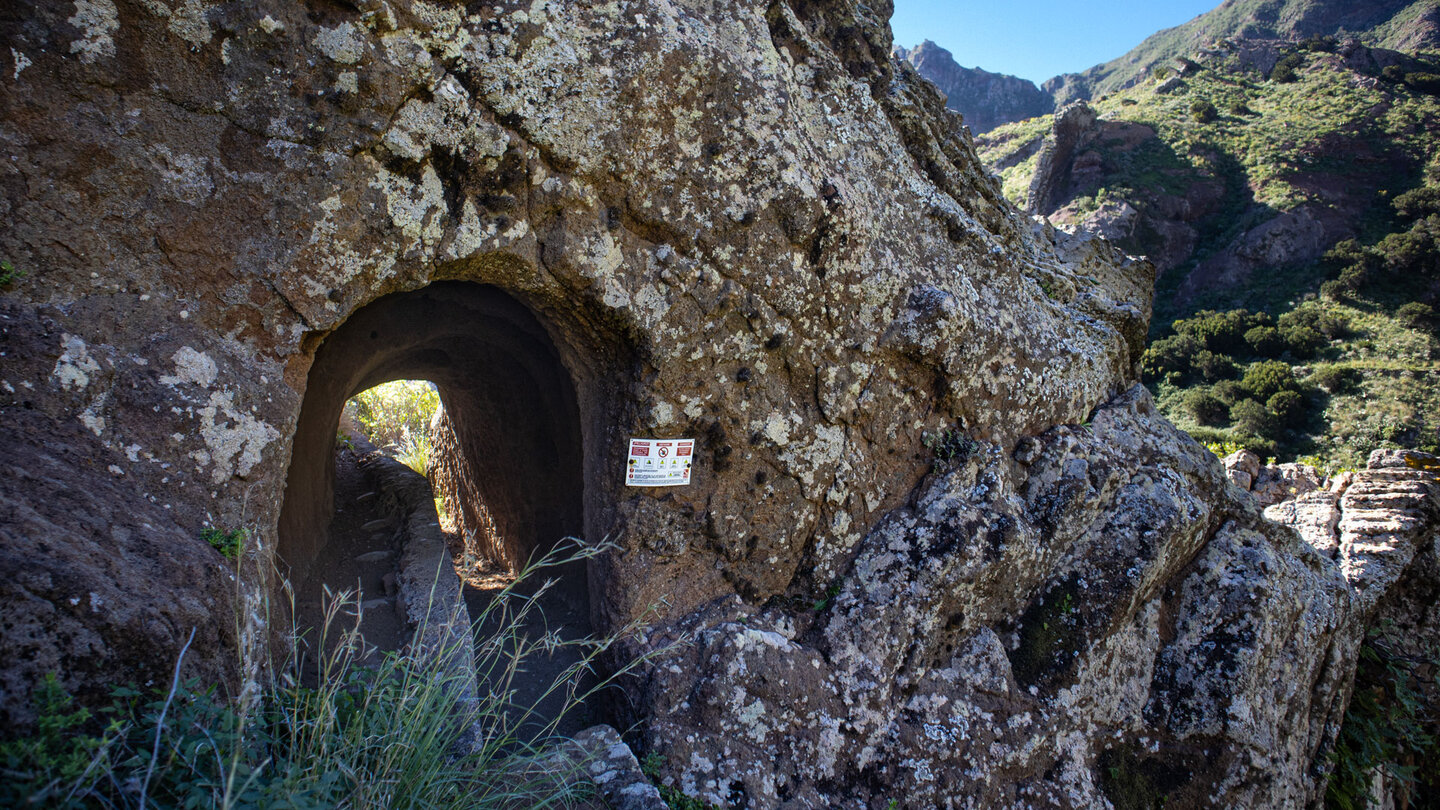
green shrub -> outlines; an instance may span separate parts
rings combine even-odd
[[[1240,384],[1254,399],[1264,401],[1283,390],[1298,390],[1299,384],[1290,366],[1282,361],[1267,360],[1252,364],[1246,371]]]
[[[1397,84],[1403,82],[1405,78],[1405,74],[1402,68],[1397,65],[1389,65],[1381,70],[1381,77],[1386,81]]]
[[[1224,380],[1211,387],[1211,393],[1228,407],[1245,398],[1248,394],[1238,381],[1230,380]]]
[[[1396,318],[1404,325],[1409,328],[1425,331],[1433,331],[1437,323],[1435,312],[1431,306],[1418,302],[1410,302],[1403,305],[1396,310]]]
[[[1335,766],[1327,787],[1326,806],[1340,810],[1360,810],[1371,806],[1370,791],[1377,770],[1383,770],[1391,783],[1400,787],[1402,794],[1421,799],[1433,797],[1440,788],[1440,742],[1436,736],[1435,718],[1440,714],[1440,705],[1436,705],[1435,673],[1440,669],[1440,653],[1433,648],[1416,657],[1402,655],[1373,630],[1361,647],[1352,697],[1329,760]]]
[[[1244,434],[1260,437],[1267,437],[1274,428],[1274,419],[1272,414],[1259,402],[1253,399],[1242,399],[1230,408],[1229,414],[1235,429]]]
[[[1414,72],[1405,74],[1404,79],[1405,84],[1418,92],[1429,94],[1440,94],[1440,74],[1425,72]]]
[[[1422,186],[1408,191],[1395,197],[1392,201],[1392,205],[1403,220],[1410,221],[1434,214],[1440,214],[1440,189],[1432,186]]]
[[[1228,415],[1228,406],[1217,397],[1204,388],[1197,388],[1186,392],[1183,401],[1183,407],[1191,415],[1195,422],[1201,425],[1214,425],[1224,422]]]
[[[200,537],[229,560],[237,560],[243,548],[247,535],[245,529],[224,530],[212,527],[206,527],[201,530]]]
[[[1235,363],[1229,356],[1208,351],[1203,349],[1194,356],[1192,363],[1193,367],[1207,383],[1234,377],[1238,371]]]
[[[1197,122],[1203,124],[1212,122],[1218,118],[1218,111],[1214,104],[1207,100],[1197,99],[1191,103],[1190,111],[1192,118]]]
[[[1313,356],[1326,346],[1327,342],[1322,334],[1310,326],[1297,325],[1282,329],[1281,336],[1288,351],[1297,358],[1309,358]]]
[[[1278,420],[1280,424],[1289,427],[1294,427],[1302,421],[1304,416],[1304,398],[1299,392],[1292,390],[1282,390],[1270,397],[1266,403],[1266,407]]]
[[[1244,338],[1254,354],[1263,357],[1275,357],[1285,349],[1286,345],[1277,328],[1270,326],[1258,326],[1246,331]]]
[[[1294,52],[1280,59],[1273,68],[1269,76],[1271,80],[1277,83],[1290,83],[1295,81],[1299,78],[1295,70],[1304,64],[1304,58],[1300,52]]]
[[[1203,349],[1203,344],[1189,335],[1174,335],[1153,342],[1142,357],[1142,367],[1146,375],[1152,378],[1159,378],[1172,373],[1184,375],[1191,371],[1193,358],[1196,353]]]
[[[1330,393],[1341,393],[1349,390],[1359,383],[1361,376],[1355,369],[1345,366],[1332,365],[1319,368],[1311,375],[1310,381]]]
[[[1331,340],[1340,339],[1350,334],[1350,326],[1349,321],[1344,315],[1327,310],[1322,310],[1316,319],[1314,327],[1319,333]]]
[[[0,260],[0,287],[5,287],[20,279],[25,277],[26,273],[15,268],[12,263],[7,260]]]
[[[383,447],[403,447],[411,436],[428,436],[429,423],[440,405],[439,392],[432,383],[422,380],[400,380],[372,387],[352,397],[347,405],[362,427],[369,440]]]
[[[1199,343],[1201,347],[1213,352],[1232,355],[1246,350],[1245,334],[1254,327],[1269,325],[1270,319],[1267,313],[1251,313],[1243,309],[1236,309],[1225,312],[1218,312],[1211,310],[1201,310],[1188,318],[1176,320],[1172,326],[1178,335],[1190,337]]]

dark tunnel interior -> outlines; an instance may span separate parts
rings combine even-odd
[[[396,379],[425,379],[437,385],[451,436],[436,449],[451,477],[451,488],[465,495],[453,508],[462,531],[484,533],[493,521],[493,538],[479,538],[477,545],[496,563],[511,570],[551,548],[563,536],[581,536],[584,529],[582,439],[577,402],[571,377],[544,327],[526,306],[495,287],[447,280],[412,292],[389,295],[362,308],[324,339],[314,358],[296,431],[280,524],[278,551],[283,570],[294,583],[326,573],[313,570],[335,510],[335,457],[337,425],[347,399],[364,390]],[[567,601],[588,613],[588,585],[584,571],[567,571],[563,581]],[[483,527],[477,513],[489,517]]]

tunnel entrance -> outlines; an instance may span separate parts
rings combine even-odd
[[[464,584],[464,598],[472,616],[481,616],[518,568],[552,550],[563,537],[583,535],[583,441],[573,381],[545,329],[527,307],[497,288],[465,282],[438,282],[420,290],[387,296],[359,310],[325,339],[315,353],[297,428],[281,517],[278,553],[282,571],[296,587],[298,630],[320,615],[302,603],[317,600],[324,586],[353,589],[359,577],[364,599],[376,612],[387,610],[384,571],[398,556],[396,527],[388,517],[373,511],[374,491],[356,462],[375,449],[353,435],[358,425],[341,423],[347,400],[364,391],[398,379],[432,382],[442,406],[431,426],[429,473],[449,511],[452,549]],[[525,633],[539,635],[553,630],[575,638],[592,632],[588,572],[583,562],[545,573],[555,584],[544,593]],[[524,705],[529,691],[537,701],[549,684],[546,670],[556,671],[572,661],[529,662],[538,671],[516,680],[517,705]],[[384,615],[376,617],[377,638],[384,639]],[[556,694],[540,714],[558,710]],[[541,581],[523,586],[533,593]],[[479,622],[477,632],[494,630]]]

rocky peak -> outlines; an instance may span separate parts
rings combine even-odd
[[[965,68],[957,64],[950,52],[931,41],[927,40],[912,48],[895,47],[894,57],[908,62],[945,94],[947,107],[960,113],[973,134],[983,133],[1003,124],[1049,113],[1055,108],[1050,96],[1028,80],[975,68]]]

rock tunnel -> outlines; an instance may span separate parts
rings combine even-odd
[[[498,288],[469,282],[440,281],[416,291],[388,295],[360,309],[322,341],[314,357],[296,430],[280,521],[278,554],[282,571],[293,583],[326,574],[315,569],[335,507],[335,457],[337,426],[346,401],[358,392],[396,379],[425,379],[438,387],[450,436],[436,448],[442,465],[460,479],[466,497],[458,506],[461,528],[476,529],[480,513],[493,528],[492,537],[480,539],[479,548],[503,567],[513,568],[550,549],[562,537],[584,535],[582,434],[574,383],[549,334],[529,308]],[[589,588],[585,571],[571,569],[562,579],[566,602],[589,613]]]

